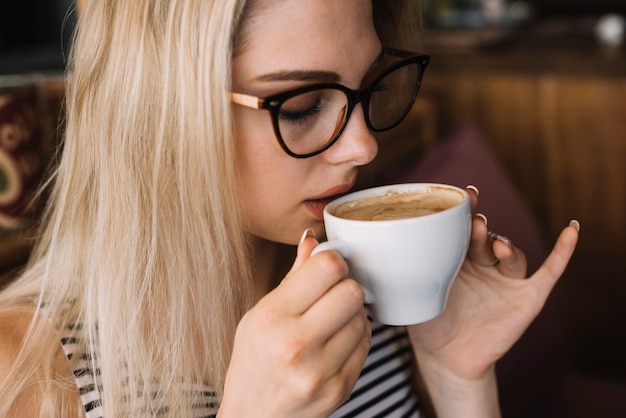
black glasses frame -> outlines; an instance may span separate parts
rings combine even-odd
[[[340,137],[354,109],[360,101],[363,105],[363,109],[366,123],[371,132],[383,132],[393,128],[403,121],[414,103],[418,94],[424,72],[430,60],[430,56],[402,50],[387,48],[383,50],[384,54],[402,59],[387,67],[372,78],[368,85],[356,91],[338,83],[325,83],[312,85],[283,92],[263,98],[239,93],[231,93],[231,100],[235,103],[251,108],[268,110],[271,115],[274,132],[282,149],[289,155],[295,158],[308,158],[319,154],[330,148]],[[280,132],[279,124],[280,108],[285,101],[300,94],[323,89],[331,89],[338,90],[344,93],[348,100],[348,106],[341,124],[336,131],[332,138],[319,149],[305,154],[294,153],[288,148]],[[403,67],[415,64],[419,65],[418,79],[411,97],[403,113],[392,125],[377,129],[370,121],[369,110],[370,98],[375,88],[381,80],[391,73]]]

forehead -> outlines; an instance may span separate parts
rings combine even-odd
[[[356,72],[369,66],[380,50],[380,45],[373,26],[371,0],[253,0],[242,23],[238,53],[233,59],[233,74],[234,82],[246,82],[262,74],[285,70],[309,70],[313,69],[337,72],[341,77],[351,71]]]

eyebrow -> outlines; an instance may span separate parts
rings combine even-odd
[[[314,82],[338,82],[341,78],[339,74],[331,71],[303,70],[291,70],[287,71],[281,71],[260,75],[254,79],[258,81],[291,81]],[[369,67],[366,74],[370,74],[375,67],[382,61],[384,54],[384,50],[381,51]]]
[[[293,70],[291,71],[282,71],[266,74],[256,77],[256,80],[261,81],[305,81],[328,82],[337,82],[340,78],[338,73],[326,71],[313,71]]]

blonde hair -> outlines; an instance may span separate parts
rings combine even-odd
[[[40,319],[33,322],[27,341],[9,379],[0,383],[0,417],[9,410],[10,402],[24,389],[30,375],[43,369],[49,396],[40,416],[65,416],[77,413],[77,405],[65,405],[53,396],[55,386],[74,385],[53,374],[53,356],[48,353],[59,344],[59,335],[44,323],[49,320],[59,330],[80,323],[85,350],[98,359],[100,391],[107,416],[136,416],[135,398],[123,400],[127,392],[149,400],[151,387],[142,383],[157,380],[173,416],[190,416],[188,401],[181,380],[205,384],[221,394],[237,323],[254,302],[250,252],[239,208],[234,166],[234,143],[229,95],[231,78],[230,63],[237,33],[246,10],[245,0],[90,0],[82,13],[67,75],[65,140],[40,238],[25,273],[0,295],[0,309],[8,310],[36,299]],[[409,40],[418,11],[406,12],[410,2],[374,0],[381,21],[376,23],[384,43],[384,27]],[[163,406],[155,399],[154,412]]]

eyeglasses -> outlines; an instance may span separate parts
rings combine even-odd
[[[418,94],[424,71],[429,61],[429,55],[419,55],[412,52],[390,49],[384,49],[385,59],[389,58],[397,60],[377,74],[368,85],[358,90],[353,90],[340,84],[332,83],[318,84],[299,88],[263,98],[239,93],[231,93],[231,102],[250,108],[269,110],[275,134],[282,149],[291,156],[297,158],[306,158],[322,153],[333,145],[341,135],[355,106],[361,101],[367,126],[373,132],[382,132],[394,128],[406,117]]]

